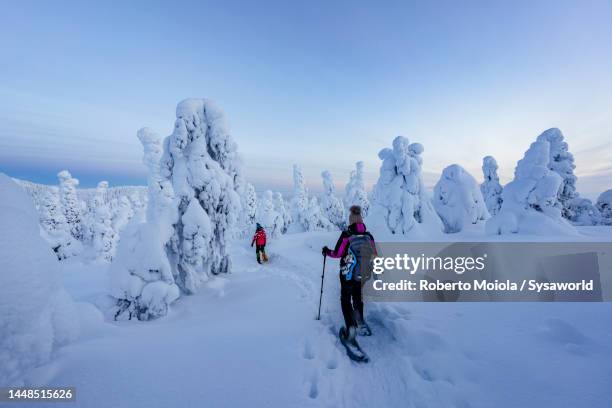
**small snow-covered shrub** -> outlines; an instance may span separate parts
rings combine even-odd
[[[379,152],[379,157],[382,161],[379,178],[374,188],[371,212],[367,221],[370,228],[385,228],[393,234],[406,234],[418,231],[426,235],[440,233],[443,228],[442,222],[434,209],[423,182],[421,172],[422,160],[421,155],[424,149],[420,143],[410,143],[408,139],[402,136],[394,138],[392,148],[385,148]]]
[[[77,337],[79,329],[77,316],[72,300],[62,287],[58,261],[46,242],[39,235],[38,215],[30,198],[23,189],[4,174],[0,174],[0,262],[2,266],[0,273],[0,385],[5,386],[23,386],[23,380],[30,370],[49,361],[54,350]]]
[[[579,197],[575,197],[567,202],[567,208],[570,222],[575,225],[582,226],[589,226],[598,225],[602,222],[600,213],[596,206],[588,199]]]
[[[362,210],[362,216],[367,217],[370,206],[370,203],[366,192],[364,178],[364,164],[362,161],[358,161],[355,166],[355,170],[351,171],[349,181],[345,188],[344,204],[346,209],[349,209],[351,206],[356,205],[360,206]]]
[[[605,225],[612,225],[612,188],[600,194],[598,198],[596,203],[596,207],[600,213],[601,219],[601,223]]]
[[[519,161],[515,169],[514,179],[504,187],[502,195],[502,206],[498,213],[487,221],[486,230],[488,234],[526,233],[531,234],[576,234],[575,229],[562,217],[557,194],[564,180],[557,173],[549,169],[550,150],[550,143],[544,140],[539,140],[531,144],[524,157]]]
[[[339,198],[337,198],[335,186],[330,172],[326,170],[321,173],[324,191],[321,200],[322,211],[327,217],[330,222],[342,231],[346,226],[346,219],[344,206]]]
[[[499,182],[499,178],[497,173],[498,165],[495,159],[491,156],[484,156],[482,167],[484,180],[480,187],[480,189],[488,211],[491,215],[495,215],[501,207],[502,200],[501,195],[503,188]]]
[[[463,168],[457,164],[453,164],[444,169],[440,179],[434,187],[433,205],[444,224],[446,233],[451,233],[460,232],[466,225],[475,224],[490,217],[478,185],[475,179]]]

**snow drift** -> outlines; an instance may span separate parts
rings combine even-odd
[[[29,370],[48,361],[54,350],[77,337],[78,331],[77,315],[72,300],[62,287],[58,261],[46,242],[42,239],[39,233],[38,216],[31,200],[22,188],[5,175],[0,173],[0,232],[0,262],[2,269],[0,276],[0,382],[1,386],[22,385]]]

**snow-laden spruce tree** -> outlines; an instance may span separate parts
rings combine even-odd
[[[482,194],[476,181],[464,168],[457,164],[453,164],[444,169],[440,179],[434,187],[433,205],[444,224],[445,232],[450,233],[454,233],[462,231],[468,225],[473,224],[488,219],[489,215]]]
[[[361,160],[356,163],[355,170],[351,171],[349,181],[345,188],[345,195],[343,200],[345,208],[348,210],[351,206],[356,205],[360,206],[362,209],[362,216],[367,216],[370,206],[367,193],[365,188],[364,175],[364,164]]]
[[[228,132],[223,114],[209,100],[199,99],[186,99],[178,104],[174,132],[165,140],[165,147],[161,162],[162,176],[172,181],[175,197],[178,203],[178,219],[174,226],[174,232],[169,247],[169,258],[173,266],[176,282],[184,293],[194,293],[202,283],[212,275],[231,272],[231,260],[227,251],[227,244],[240,211],[240,198],[236,190],[241,187],[240,161],[237,152],[237,147]]]
[[[118,234],[125,228],[130,221],[134,215],[134,211],[130,199],[126,196],[121,196],[117,199],[114,199],[111,206],[112,210],[112,226],[115,232]]]
[[[281,234],[285,234],[292,222],[291,214],[287,207],[285,200],[280,192],[275,192],[273,196],[274,206],[275,211],[279,214],[282,220]]]
[[[318,200],[314,197],[310,197],[305,186],[301,168],[296,164],[293,165],[293,176],[294,184],[293,197],[291,201],[291,216],[293,221],[292,230],[296,232],[324,230],[332,229],[332,225],[322,212]]]
[[[38,209],[40,224],[42,228],[41,235],[48,242],[60,261],[78,255],[82,250],[82,246],[80,242],[73,238],[70,233],[69,228],[62,210],[58,195],[50,190],[43,194]]]
[[[62,286],[62,278],[58,260],[40,235],[37,211],[27,193],[5,174],[0,173],[0,266],[0,383],[3,387],[24,385],[24,378],[28,376],[31,370],[48,362],[59,347],[77,338],[79,330],[79,319],[72,300]]]
[[[504,234],[513,233],[538,234],[576,234],[575,228],[562,217],[557,193],[563,182],[562,178],[555,172],[549,169],[550,153],[550,145],[548,141],[540,139],[531,145],[515,168],[514,179],[504,187],[502,194],[502,205],[500,211],[486,222],[486,230],[488,234]]]
[[[174,233],[173,225],[177,222],[178,214],[172,182],[161,174],[160,161],[163,150],[161,138],[149,128],[141,128],[137,135],[144,149],[143,162],[148,169],[147,187],[148,196],[145,222],[127,227],[122,234],[116,257],[111,267],[112,296],[117,300],[114,319],[132,319],[147,320],[166,315],[169,305],[179,297],[180,290],[176,284],[171,265],[167,255],[167,247]]]
[[[392,147],[383,149],[378,154],[382,162],[379,178],[374,188],[372,204],[367,221],[370,229],[382,231],[386,230],[394,234],[403,234],[414,233],[427,235],[439,233],[443,230],[443,225],[433,206],[423,182],[421,172],[422,160],[421,155],[424,149],[420,143],[410,143],[408,139],[402,136],[398,136],[393,140]]]
[[[82,209],[82,205],[78,198],[76,188],[79,183],[78,179],[72,177],[66,169],[58,173],[59,185],[59,194],[63,212],[71,234],[76,240],[81,241],[83,240],[83,231],[81,213]]]
[[[118,238],[117,234],[113,228],[112,223],[112,217],[109,205],[106,200],[108,187],[108,182],[104,181],[98,183],[93,203],[94,207],[93,243],[96,259],[111,261],[115,254]]]
[[[497,173],[498,165],[494,157],[490,156],[484,156],[482,167],[484,180],[480,187],[481,192],[485,202],[488,212],[492,215],[496,215],[501,206],[502,200],[501,195],[503,188],[499,181],[499,177]]]
[[[596,203],[596,207],[600,214],[601,219],[601,223],[605,225],[612,225],[612,188],[600,194],[598,198]]]
[[[283,217],[275,210],[274,199],[272,191],[268,190],[263,193],[260,201],[256,216],[257,222],[265,228],[269,237],[275,238],[282,234],[283,224]]]
[[[570,208],[570,201],[578,196],[576,189],[576,182],[577,178],[574,174],[575,165],[573,156],[568,149],[568,145],[564,140],[564,136],[560,130],[556,128],[551,128],[539,135],[537,141],[546,141],[550,144],[549,161],[548,168],[558,174],[563,180],[557,195],[562,216],[567,219],[572,219],[572,214]],[[588,212],[588,209],[583,210]]]
[[[321,173],[324,191],[321,200],[321,204],[323,212],[331,223],[341,230],[343,230],[346,226],[346,222],[345,209],[342,202],[336,195],[336,191],[330,171],[325,170]]]
[[[146,215],[147,201],[146,196],[142,197],[139,193],[135,192],[131,192],[128,196],[134,215],[133,216],[134,220],[139,223],[146,221]]]
[[[240,225],[237,231],[244,237],[253,232],[256,219],[256,215],[258,208],[258,202],[255,187],[250,183],[245,183],[244,190],[241,195],[241,203],[242,209],[241,214]]]

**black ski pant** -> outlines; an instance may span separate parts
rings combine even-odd
[[[340,275],[341,294],[340,298],[342,311],[345,322],[345,326],[347,329],[351,326],[357,326],[354,314],[358,312],[361,319],[363,319],[363,309],[364,307],[362,299],[361,282],[352,280],[346,280],[344,276]]]
[[[256,245],[256,254],[257,262],[261,264],[263,259],[265,258],[265,245]]]

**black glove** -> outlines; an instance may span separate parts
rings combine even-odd
[[[324,246],[322,249],[322,254],[323,256],[327,256],[331,251],[327,246]]]

